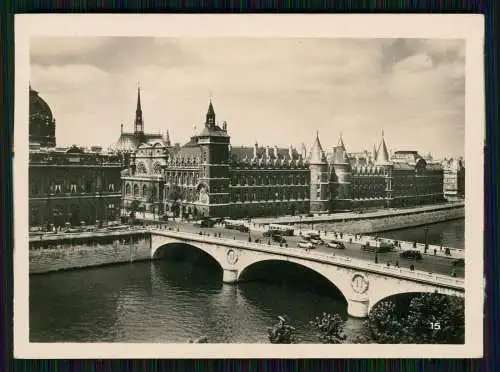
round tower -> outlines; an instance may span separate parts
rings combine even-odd
[[[319,135],[317,132],[317,136],[311,148],[308,160],[310,172],[310,212],[326,212],[329,210],[330,198],[330,180],[327,160],[319,139]]]
[[[332,209],[337,210],[344,210],[352,208],[352,198],[351,185],[352,171],[345,145],[341,135],[339,141],[336,147],[334,147],[333,162],[333,174],[334,172],[333,181],[333,192]]]

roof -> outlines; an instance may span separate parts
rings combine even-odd
[[[139,135],[132,133],[122,132],[119,138],[114,147],[117,151],[124,151],[131,152],[136,150],[141,143],[150,143],[159,142],[164,143],[163,135],[159,134],[150,134],[146,133]]]
[[[277,150],[278,155],[278,159],[295,160],[299,158],[299,154],[297,150],[292,148],[285,148],[269,147],[269,151],[266,147],[260,146],[232,146],[230,152],[231,159],[238,161],[244,161],[245,159],[248,161],[254,159],[254,150],[256,153],[256,159],[275,159],[275,151]],[[269,156],[269,157],[265,156],[268,151]],[[292,158],[289,157],[291,152]]]
[[[320,142],[319,139],[319,135],[317,134],[316,138],[311,148],[309,155],[308,160],[310,164],[322,164],[326,163],[326,158]]]
[[[229,137],[226,131],[222,130],[219,126],[216,125],[214,128],[210,128],[206,126],[205,125],[199,136],[212,136],[225,137]]]
[[[29,115],[37,115],[52,120],[52,112],[49,106],[45,100],[40,97],[37,91],[33,90],[30,85],[29,108]]]
[[[379,164],[384,164],[389,163],[390,159],[389,160],[389,155],[385,141],[385,140],[382,136],[382,141],[379,148],[377,152],[376,161]]]

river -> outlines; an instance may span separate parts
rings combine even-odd
[[[252,278],[257,281],[240,283],[236,285],[222,284],[222,272],[210,262],[200,265],[187,261],[161,260],[36,275],[30,276],[30,342],[185,342],[205,335],[212,343],[268,343],[266,328],[272,326],[280,315],[286,314],[291,320],[301,342],[318,343],[314,330],[309,325],[309,321],[323,312],[338,313],[346,320],[345,333],[350,341],[362,333],[362,320],[347,317],[345,300],[337,290],[323,278],[313,272],[285,263],[273,263],[278,266],[261,267],[260,272],[253,273]],[[442,244],[459,247],[463,245],[463,223],[458,220],[430,226],[427,234],[429,243],[435,243],[434,239],[445,239]],[[424,229],[416,228],[382,234],[394,238],[421,241]]]

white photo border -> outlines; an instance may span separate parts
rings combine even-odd
[[[14,315],[14,357],[19,358],[271,358],[475,358],[483,356],[483,321],[485,284],[482,252],[484,228],[484,154],[485,132],[484,65],[484,19],[482,15],[412,15],[408,14],[388,15],[330,15],[324,14],[302,15],[165,15],[17,14],[15,18],[15,109],[13,174],[14,186]],[[29,135],[28,114],[29,110],[28,83],[30,76],[30,38],[43,36],[89,37],[116,36],[195,37],[283,37],[374,38],[466,39],[465,148],[466,176],[466,211],[465,232],[466,252],[465,341],[465,345],[349,344],[332,345],[312,344],[288,345],[254,344],[161,344],[139,343],[30,343],[29,338],[29,260],[28,237],[28,177]]]

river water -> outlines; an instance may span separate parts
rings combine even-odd
[[[316,274],[288,263],[271,263],[252,273],[253,281],[235,285],[221,284],[222,274],[219,268],[209,261],[199,262],[171,260],[152,261],[30,276],[30,341],[37,342],[183,342],[203,336],[213,343],[226,342],[261,343],[268,342],[266,329],[275,323],[278,315],[286,314],[292,321],[301,342],[318,343],[315,333],[308,324],[310,320],[323,312],[337,313],[346,319],[345,333],[350,341],[361,334],[363,321],[348,317],[346,313],[347,305],[342,295],[323,278]],[[463,221],[452,221],[428,227],[427,238],[430,244],[436,239],[444,239],[443,244],[458,247],[463,246]],[[425,234],[423,228],[393,231],[391,237],[412,240],[426,239],[419,234]]]

